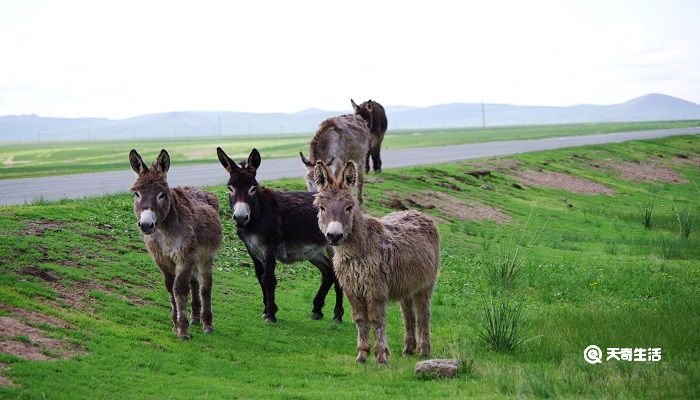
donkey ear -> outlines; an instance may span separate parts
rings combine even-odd
[[[164,149],[162,149],[159,155],[155,161],[154,161],[153,165],[155,169],[164,175],[166,175],[169,169],[170,165],[170,158],[168,152]]]
[[[252,166],[254,169],[258,169],[261,163],[261,158],[260,154],[256,148],[254,148],[251,152],[248,158],[247,164],[248,166]]]
[[[235,163],[232,159],[230,159],[221,147],[217,147],[217,155],[219,160],[224,168],[231,174],[241,168]]]
[[[319,190],[323,189],[327,186],[333,183],[333,179],[331,171],[328,168],[323,161],[319,160],[316,164],[314,168],[314,181]]]
[[[308,167],[314,167],[314,164],[309,161],[303,154],[304,153],[300,151],[299,154],[301,158],[302,163]]]
[[[135,149],[132,149],[129,154],[129,158],[131,167],[134,172],[138,176],[146,172],[149,169],[143,161],[141,157]]]
[[[350,187],[354,187],[357,181],[357,171],[355,163],[351,161],[348,161],[342,171],[341,176],[345,183]]]
[[[351,99],[351,103],[353,108],[355,112],[357,112],[359,107],[358,106],[354,101],[355,100]]]
[[[373,103],[371,99],[367,101],[367,103],[366,108],[369,113],[373,112],[372,111],[372,107]]]

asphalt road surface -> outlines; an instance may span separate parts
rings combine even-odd
[[[462,160],[597,144],[614,143],[671,136],[700,134],[700,128],[678,128],[670,129],[549,138],[533,140],[502,141],[427,148],[414,148],[382,151],[383,168],[391,168]],[[125,170],[60,176],[0,180],[0,205],[9,205],[31,203],[38,199],[55,200],[66,198],[74,199],[104,194],[126,192],[136,178],[128,166],[128,154],[124,154]],[[167,175],[170,186],[186,185],[197,186],[225,184],[229,175],[218,162],[217,163],[180,167],[173,165]],[[263,159],[258,174],[258,181],[262,181],[288,177],[302,177],[307,172],[298,157],[266,160],[262,154]],[[212,158],[215,159],[215,151],[212,147]]]

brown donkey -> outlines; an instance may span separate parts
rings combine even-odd
[[[212,268],[214,259],[221,242],[222,235],[218,211],[219,203],[215,195],[194,188],[184,187],[169,188],[166,177],[170,164],[169,154],[163,149],[149,169],[136,151],[132,149],[129,155],[130,165],[138,177],[130,189],[135,194],[134,209],[147,249],[162,273],[171,299],[174,330],[181,339],[185,340],[189,339],[189,322],[187,316],[187,302],[190,289],[192,290],[192,324],[197,326],[203,320],[203,332],[209,333],[213,332],[211,302],[212,280]]]
[[[361,208],[357,206],[350,189],[356,184],[358,170],[353,162],[347,163],[338,178],[334,177],[329,168],[320,160],[315,167],[315,177],[319,190],[314,203],[319,209],[318,224],[330,244],[335,247],[333,263],[337,278],[351,305],[353,318],[358,328],[358,362],[365,362],[370,350],[369,328],[373,328],[376,336],[375,352],[377,363],[387,363],[389,354],[386,336],[386,313],[388,302],[393,300],[400,301],[405,325],[404,354],[412,354],[416,347],[416,319],[420,343],[420,356],[428,356],[431,350],[430,335],[431,300],[439,267],[439,235],[435,225],[429,217],[417,211],[396,212],[379,219],[364,215]]]
[[[361,167],[358,178],[357,193],[360,205],[363,201],[364,165],[369,146],[369,131],[367,123],[359,116],[353,115],[343,115],[336,117],[330,118],[322,122],[309,145],[309,159],[305,158],[302,152],[300,152],[301,159],[308,171],[305,178],[308,190],[313,191],[317,190],[314,178],[314,166],[317,161],[324,161],[335,174],[347,161],[354,161]]]
[[[351,103],[356,114],[360,116],[367,122],[370,133],[370,143],[369,150],[366,156],[365,167],[365,173],[369,172],[370,165],[370,155],[372,159],[373,171],[379,173],[382,165],[380,154],[382,142],[388,126],[386,113],[382,105],[372,100],[371,99],[358,105],[351,98]]]

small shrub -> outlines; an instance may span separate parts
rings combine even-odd
[[[464,337],[460,336],[456,341],[452,342],[449,346],[451,356],[459,361],[459,374],[466,377],[471,378],[477,377],[477,365],[474,359],[468,355],[468,341]]]
[[[482,343],[494,350],[498,352],[511,352],[517,349],[525,342],[524,333],[525,328],[524,325],[525,321],[523,317],[522,306],[514,303],[508,298],[502,298],[497,300],[492,298],[484,305],[482,318],[477,327],[477,334]]]
[[[664,238],[660,240],[660,246],[661,254],[664,259],[680,259],[684,258],[683,253],[684,244],[685,244],[681,238]]]

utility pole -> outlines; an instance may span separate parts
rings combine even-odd
[[[482,96],[481,103],[481,111],[482,123],[482,127],[484,130],[486,126],[485,113],[485,107],[483,99],[483,97]]]

